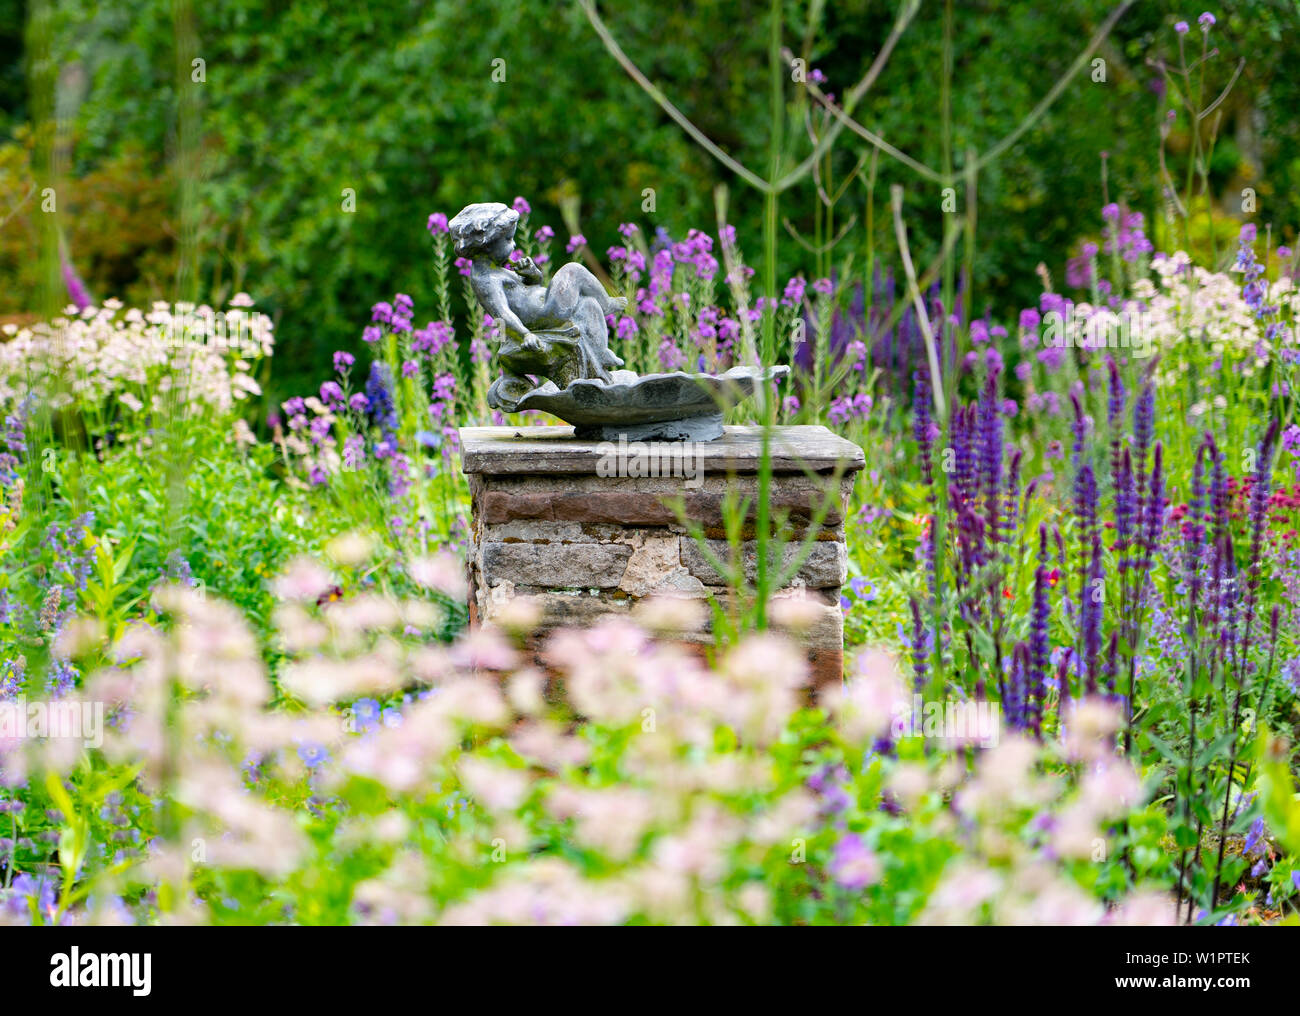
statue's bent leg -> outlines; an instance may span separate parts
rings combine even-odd
[[[593,298],[583,297],[578,303],[573,314],[572,319],[581,332],[582,340],[593,360],[603,369],[607,370],[622,366],[623,361],[608,348],[608,327],[602,305]]]
[[[626,305],[625,299],[609,297],[600,282],[588,269],[575,261],[558,268],[548,287],[546,298],[541,315],[546,321],[567,321],[573,318],[578,309],[579,301],[590,298],[597,303],[602,315],[617,312]]]

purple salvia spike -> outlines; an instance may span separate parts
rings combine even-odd
[[[1116,679],[1118,667],[1118,643],[1119,633],[1118,628],[1113,628],[1110,635],[1103,671],[1103,676],[1108,695],[1114,697],[1116,690]]]
[[[1025,730],[1025,699],[1028,652],[1026,644],[1022,641],[1017,643],[1013,648],[1010,674],[1003,700],[1003,708],[1009,728],[1013,730]]]
[[[1256,467],[1251,486],[1249,508],[1250,546],[1244,628],[1240,650],[1241,668],[1239,680],[1244,680],[1244,662],[1249,651],[1251,632],[1256,604],[1260,577],[1263,540],[1272,470],[1273,445],[1278,429],[1278,421],[1273,419],[1258,447]]]
[[[1127,395],[1114,358],[1108,354],[1106,358],[1109,377],[1109,394],[1107,406],[1107,421],[1111,439],[1111,456],[1112,478],[1117,474],[1119,463],[1119,453],[1121,442],[1119,423],[1124,411]]]
[[[1023,453],[1019,448],[1015,448],[1012,452],[1008,463],[1005,488],[1003,513],[1005,529],[1008,534],[1014,534],[1018,521],[1018,511],[1020,492],[1020,469]]]
[[[1040,525],[1038,562],[1035,570],[1030,632],[1027,698],[1032,718],[1031,726],[1036,734],[1041,734],[1042,707],[1047,671],[1050,662],[1050,648],[1048,628],[1050,619],[1050,601],[1047,574],[1047,534],[1045,526]]]
[[[979,405],[979,492],[984,498],[989,542],[995,546],[1000,540],[999,490],[1002,477],[1003,444],[1002,418],[998,403],[997,385],[998,371],[991,370],[985,385],[982,399]]]
[[[1131,548],[1134,541],[1135,511],[1134,500],[1135,496],[1130,451],[1125,447],[1119,457],[1118,468],[1114,476],[1114,490],[1116,521],[1116,549],[1121,577],[1128,570]]]
[[[1136,481],[1136,491],[1135,506],[1139,528],[1145,527],[1147,510],[1146,495],[1146,465],[1154,430],[1154,419],[1155,403],[1153,382],[1146,380],[1134,408],[1134,443],[1133,470]]]
[[[918,695],[923,692],[926,684],[928,669],[928,659],[924,626],[921,609],[917,600],[913,597],[910,602],[913,620],[912,641],[912,649],[914,669],[914,690]]]
[[[1079,393],[1076,387],[1072,387],[1069,396],[1074,413],[1074,419],[1072,423],[1072,429],[1073,439],[1071,464],[1076,473],[1081,467],[1083,459],[1086,434],[1086,427],[1085,418]]]
[[[922,474],[930,493],[933,499],[933,433],[932,418],[930,414],[930,387],[922,370],[918,369],[913,375],[914,385],[913,401],[914,419],[914,436],[917,443],[922,465]]]
[[[1185,532],[1184,576],[1189,590],[1189,625],[1198,607],[1201,587],[1201,563],[1205,554],[1205,460],[1209,447],[1204,440],[1198,449],[1194,465],[1188,523]]]
[[[1091,555],[1087,575],[1087,581],[1081,594],[1081,608],[1083,635],[1083,657],[1085,673],[1089,682],[1095,684],[1101,645],[1101,624],[1104,605],[1096,600],[1096,592],[1103,578],[1102,547],[1099,531],[1093,530],[1092,535]]]

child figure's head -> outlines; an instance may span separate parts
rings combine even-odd
[[[489,202],[472,204],[462,209],[448,224],[457,256],[468,257],[487,255],[498,261],[504,261],[513,250],[515,229],[520,215],[513,209],[501,203]]]

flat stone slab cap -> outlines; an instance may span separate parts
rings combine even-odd
[[[463,472],[493,475],[548,474],[597,474],[597,466],[611,451],[619,448],[618,443],[575,438],[572,426],[547,426],[543,427],[464,427],[459,429]],[[774,473],[831,472],[838,468],[847,473],[863,469],[865,460],[862,448],[819,425],[779,426],[771,429],[771,454]],[[704,473],[757,473],[761,453],[761,426],[726,426],[722,438],[688,445]],[[685,453],[688,449],[670,442],[647,442],[646,446],[662,456]],[[628,445],[629,452],[637,451],[635,441]]]

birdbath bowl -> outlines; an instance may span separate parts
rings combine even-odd
[[[711,441],[723,436],[723,414],[752,396],[760,383],[787,377],[790,367],[779,365],[770,367],[736,366],[720,375],[675,372],[640,375],[628,370],[611,370],[609,383],[596,378],[577,378],[562,388],[549,380],[537,386],[516,375],[500,376],[488,391],[489,406],[508,412],[542,410],[574,426],[576,438],[600,440],[680,440]]]

